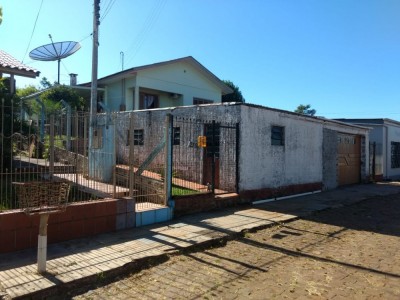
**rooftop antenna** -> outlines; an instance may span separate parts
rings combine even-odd
[[[124,53],[122,50],[120,53],[122,68],[123,71],[124,69]]]
[[[65,58],[71,55],[77,51],[81,48],[80,43],[71,41],[57,42],[55,43],[53,42],[51,34],[48,35],[51,41],[51,44],[42,45],[32,50],[29,54],[30,58],[35,60],[46,61],[53,61],[58,60],[58,79],[57,83],[60,84],[60,65],[61,59]]]

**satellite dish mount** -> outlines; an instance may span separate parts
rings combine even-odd
[[[58,60],[58,85],[60,82],[60,65],[61,59],[65,58],[71,55],[77,51],[81,48],[80,43],[71,41],[57,42],[55,43],[53,42],[51,34],[48,35],[51,41],[51,44],[44,45],[36,48],[32,50],[29,54],[30,58],[35,60],[46,61],[53,61]]]

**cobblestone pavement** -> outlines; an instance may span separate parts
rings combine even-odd
[[[219,247],[171,256],[167,261],[156,263],[150,268],[122,278],[100,278],[97,286],[86,287],[80,290],[70,291],[69,297],[76,299],[304,299],[400,299],[400,194],[389,196],[372,198],[350,206],[323,211],[299,220],[262,230],[255,233],[245,233],[244,236]]]

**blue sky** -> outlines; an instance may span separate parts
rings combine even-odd
[[[317,111],[317,115],[333,118],[388,118],[400,120],[400,0],[180,0],[101,0],[101,20],[99,42],[99,78],[120,71],[122,67],[120,52],[124,52],[124,69],[191,55],[221,79],[229,79],[239,86],[247,102],[292,111],[300,104],[310,104]],[[92,26],[93,0],[0,0],[0,4],[3,8],[3,22],[0,26],[0,48],[26,64],[37,69],[52,82],[57,80],[57,63],[32,61],[29,57],[29,51],[41,45],[50,43],[49,33],[55,42],[70,40],[81,42],[82,49],[61,62],[61,83],[69,84],[69,73],[78,73],[78,83],[91,81]],[[17,77],[17,85],[21,87],[29,84],[38,85],[40,80],[26,79]]]

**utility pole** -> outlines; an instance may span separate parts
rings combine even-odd
[[[93,146],[93,137],[94,129],[97,123],[96,117],[97,113],[97,87],[98,65],[98,48],[99,44],[98,39],[98,34],[100,22],[100,0],[94,0],[93,26],[92,66],[92,77],[91,90],[90,111],[89,134],[89,176],[91,176],[91,170],[93,162],[92,152]]]

